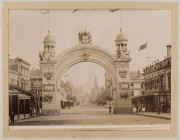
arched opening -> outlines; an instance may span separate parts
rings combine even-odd
[[[58,92],[60,88],[61,82],[62,79],[64,74],[72,67],[78,64],[80,64],[84,62],[92,63],[96,64],[100,66],[109,74],[112,79],[112,90],[116,89],[116,72],[115,57],[114,55],[105,50],[100,48],[101,47],[90,45],[79,45],[81,46],[76,46],[70,49],[65,51],[58,55],[56,60],[57,62],[55,69],[56,74],[56,92]],[[117,91],[113,91],[114,94],[113,95],[114,105],[116,105],[115,98],[116,100],[116,96],[115,92]]]
[[[63,74],[72,66],[78,63],[85,62],[92,62],[100,65],[101,66],[111,75],[113,83],[113,86],[116,87],[116,71],[115,56],[107,51],[97,46],[89,45],[81,46],[76,46],[61,53],[57,56],[56,73],[56,85],[59,85],[60,79],[62,79]]]
[[[61,113],[66,113],[68,108],[74,107],[83,109],[87,111],[88,110],[96,107],[101,111],[106,108],[106,110],[104,110],[104,113],[107,113],[107,107],[109,107],[112,103],[113,105],[113,97],[112,86],[113,88],[112,82],[112,78],[108,72],[101,66],[98,64],[90,62],[80,62],[70,67],[64,74],[61,80],[59,79],[61,81],[60,85],[60,89],[57,91],[60,91],[60,105],[62,109]]]

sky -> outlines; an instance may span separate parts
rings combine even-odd
[[[165,56],[167,56],[166,46],[171,43],[171,12],[168,10],[124,10],[113,12],[108,11],[110,10],[78,10],[74,13],[70,10],[50,10],[48,21],[48,14],[41,14],[46,12],[46,10],[10,10],[9,15],[9,52],[10,58],[20,57],[30,63],[32,68],[39,69],[39,52],[44,50],[42,41],[47,34],[49,28],[56,41],[55,50],[57,55],[64,50],[70,48],[79,44],[78,39],[78,33],[85,29],[91,33],[92,37],[92,43],[101,47],[115,54],[116,49],[115,40],[120,31],[121,27],[128,39],[128,50],[130,50],[130,55],[131,59],[130,66],[131,71],[143,70],[149,63],[147,63],[147,56],[156,59],[163,60]],[[65,80],[70,80],[77,85],[82,85],[89,91],[94,83],[94,77],[96,76],[100,86],[104,86],[104,74],[105,70],[100,66],[93,63],[87,62],[74,65],[64,75],[70,75],[63,78]],[[138,52],[139,46],[147,42],[147,49]],[[81,74],[85,72],[85,76]]]

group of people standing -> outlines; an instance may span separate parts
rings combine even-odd
[[[158,104],[157,109],[157,114],[161,115],[160,114],[161,109],[162,107],[162,112],[165,113],[166,113],[166,107],[164,103],[160,104],[162,105]]]
[[[11,123],[9,124],[14,125],[14,120],[15,114],[12,110],[12,113],[11,111],[9,115],[10,117],[10,121]]]
[[[110,105],[109,110],[109,114],[113,113],[112,112],[112,107]]]
[[[141,112],[142,112],[143,105],[140,106],[136,105],[136,113]]]
[[[165,104],[158,104],[156,108],[157,114],[160,115],[161,109],[164,114],[166,109],[166,108]],[[136,113],[141,112],[142,112],[142,106],[138,107],[140,106],[136,105]],[[152,111],[152,114],[155,110],[155,108],[153,104],[150,106],[151,113]]]

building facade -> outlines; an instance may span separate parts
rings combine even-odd
[[[9,73],[9,78],[8,76],[9,80],[9,84],[12,86],[16,86],[17,88],[18,84],[18,72],[15,70],[11,68],[10,67],[8,71]]]
[[[30,64],[24,60],[18,57],[14,59],[9,59],[9,70],[12,71],[10,72],[14,71],[18,74],[17,81],[17,85],[18,87],[24,89],[22,90],[29,91],[30,89],[30,85],[29,70]],[[13,74],[11,73],[10,77]]]
[[[20,118],[20,114],[24,114],[24,118],[25,116],[25,114],[29,114],[30,98],[31,100],[30,91],[30,85],[29,70],[30,64],[24,60],[18,57],[17,58],[11,59],[9,59],[8,71],[9,73],[8,77],[9,81],[9,112],[14,112],[14,114],[17,114],[17,117]]]
[[[136,110],[137,105],[139,107],[143,106],[141,102],[139,96],[140,98],[143,94],[144,90],[144,78],[143,74],[138,71],[131,71],[130,73],[130,77],[131,81],[129,85],[129,88],[132,95],[132,101],[133,107],[133,111],[137,111]]]
[[[157,106],[159,103],[162,112],[171,112],[171,45],[168,45],[167,48],[167,58],[161,61],[149,66],[144,69],[144,89],[143,94],[139,97],[137,99],[140,103],[144,105],[145,109],[145,111],[152,111],[152,112],[157,110]]]

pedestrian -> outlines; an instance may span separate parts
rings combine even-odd
[[[140,112],[142,112],[142,106],[140,106],[139,111]]]
[[[14,125],[14,118],[15,116],[13,110],[10,114],[11,125]]]
[[[136,105],[136,113],[138,113],[138,105]]]
[[[164,114],[165,112],[165,105],[166,104],[162,103],[162,110]]]
[[[158,104],[157,109],[157,114],[161,115],[160,114],[160,104]]]
[[[109,110],[109,114],[111,114],[111,109],[112,109],[110,105]]]
[[[68,103],[68,106],[70,110],[70,103]]]

